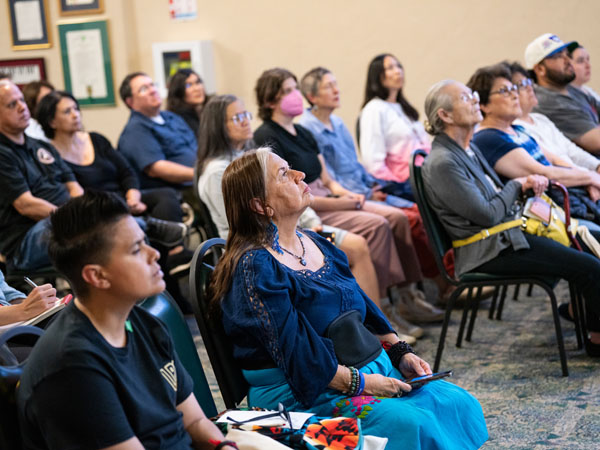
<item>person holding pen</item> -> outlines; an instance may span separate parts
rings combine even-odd
[[[56,290],[50,283],[34,287],[28,296],[20,291],[9,286],[5,280],[4,275],[0,270],[0,326],[6,325],[17,322],[28,320],[42,313],[53,306],[57,300],[56,294]]]
[[[48,327],[31,352],[17,392],[17,403],[23,447],[28,449],[105,448],[124,450],[150,448],[188,449],[199,448],[232,450],[236,444],[226,441],[216,426],[207,419],[193,393],[193,382],[178,358],[170,335],[162,322],[136,305],[142,299],[162,292],[165,288],[163,273],[158,264],[159,253],[147,243],[144,233],[131,215],[127,204],[115,193],[89,191],[60,207],[50,218],[49,254],[55,267],[66,276],[76,296]]]

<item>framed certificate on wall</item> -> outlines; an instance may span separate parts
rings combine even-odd
[[[47,5],[46,0],[8,0],[8,14],[11,31],[12,47],[13,50],[26,50],[48,48],[52,46],[48,24]]]
[[[81,21],[70,23],[62,23],[58,25],[59,38],[62,60],[65,89],[73,94],[81,106],[107,106],[115,104],[115,97],[107,20],[98,20],[96,21]]]

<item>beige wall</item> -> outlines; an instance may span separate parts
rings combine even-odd
[[[253,91],[255,81],[264,69],[280,65],[291,70],[299,77],[315,65],[323,65],[331,69],[337,77],[342,91],[342,106],[339,113],[352,130],[361,105],[368,61],[376,54],[387,51],[395,54],[405,66],[407,81],[404,93],[420,111],[428,87],[444,77],[465,81],[477,67],[508,58],[522,60],[525,46],[536,36],[545,32],[554,32],[565,40],[578,40],[587,47],[597,68],[590,85],[600,92],[600,53],[598,22],[600,3],[596,0],[453,0],[370,0],[306,0],[299,2],[268,0],[198,0],[199,18],[189,22],[175,22],[168,18],[168,0],[105,0],[105,14],[76,17],[88,19],[109,18],[115,90],[126,73],[137,69],[153,73],[151,46],[153,42],[208,39],[213,41],[218,93],[234,93],[244,99],[249,110],[256,112]],[[45,57],[49,80],[59,88],[63,87],[62,65],[57,44],[57,22],[74,20],[58,16],[57,0],[48,0],[53,47],[47,50],[11,51],[6,0],[0,0],[0,34],[0,59]],[[88,129],[103,132],[114,144],[129,114],[119,99],[116,107],[84,109],[84,122]]]

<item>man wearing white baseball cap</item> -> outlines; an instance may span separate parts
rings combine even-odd
[[[536,81],[535,92],[539,102],[538,106],[533,110],[549,117],[560,130],[564,134],[578,145],[591,153],[600,155],[600,129],[598,113],[600,109],[600,104],[592,97],[568,84],[575,79],[575,73],[567,51],[578,46],[576,41],[565,43],[556,35],[548,33],[538,37],[529,44],[525,51],[525,61],[532,78]]]

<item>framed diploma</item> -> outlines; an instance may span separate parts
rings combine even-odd
[[[46,0],[8,0],[8,14],[11,31],[12,45],[12,50],[26,50],[48,48],[52,46],[48,24],[47,5]]]
[[[27,84],[31,82],[45,80],[46,76],[44,58],[33,58],[31,59],[22,59],[0,60],[0,72],[5,73],[10,75],[12,81],[21,89]]]
[[[107,20],[99,20],[97,21],[82,21],[70,23],[59,23],[58,28],[65,86],[65,90],[70,91],[82,106],[106,106],[115,105],[115,98]]]
[[[58,0],[59,8],[59,12],[61,16],[78,15],[102,13],[104,10],[103,4],[103,0]]]

